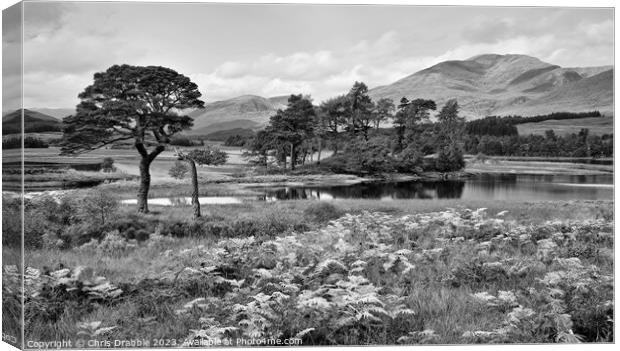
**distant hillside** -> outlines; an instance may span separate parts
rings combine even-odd
[[[548,93],[540,97],[529,100],[517,107],[521,115],[544,114],[562,110],[573,111],[599,110],[602,112],[611,112],[613,109],[613,72],[611,69],[592,76],[581,79],[571,84],[562,85]],[[509,114],[515,109],[511,106],[507,106],[497,110],[498,113],[504,115]]]
[[[513,55],[483,54],[464,60],[454,60],[442,62],[412,74],[388,85],[376,87],[370,90],[369,94],[374,101],[386,97],[393,99],[397,105],[402,97],[434,99],[439,108],[449,99],[457,98],[461,115],[470,119],[493,115],[517,115],[528,116],[560,112],[581,112],[597,110],[606,115],[613,114],[613,66],[589,67],[562,67],[544,62],[537,58],[524,55]],[[288,95],[267,98],[254,95],[245,95],[206,104],[204,109],[197,109],[188,114],[194,118],[194,125],[187,135],[206,135],[215,132],[236,129],[256,130],[264,127],[277,110],[286,108]],[[50,109],[39,108],[35,110],[51,116],[61,117],[72,113],[72,109]]]
[[[62,130],[62,125],[61,121],[53,117],[34,111],[27,109],[23,109],[24,117],[24,132],[26,133],[57,132]],[[2,134],[4,135],[21,133],[21,118],[22,110],[20,109],[7,114],[2,117]]]
[[[75,114],[75,108],[31,108],[28,110],[34,111],[50,116],[54,117],[60,120],[70,115]]]
[[[224,122],[214,123],[202,128],[210,133],[221,131],[231,130],[235,129],[239,129],[254,130],[259,129],[263,126],[259,123],[251,120],[243,119],[239,119],[235,120],[227,121]],[[190,134],[196,134],[193,129]]]
[[[277,97],[269,99],[253,95],[244,95],[235,98],[206,104],[205,108],[191,112],[190,116],[194,118],[194,127],[187,133],[191,135],[206,134],[216,131],[235,128],[254,129],[258,128],[265,124],[274,113],[279,109],[285,107],[287,97]]]
[[[592,117],[588,118],[559,120],[549,120],[540,122],[519,124],[516,126],[518,130],[519,135],[528,135],[532,134],[545,135],[546,131],[553,130],[556,135],[578,134],[584,128],[589,130],[590,135],[596,135],[613,134],[613,118],[609,117]]]
[[[234,136],[250,137],[254,136],[255,133],[256,132],[250,129],[238,128],[234,128],[236,129],[222,130],[218,131],[201,136],[201,139],[212,141],[226,141],[229,137]]]
[[[401,79],[392,84],[371,89],[368,94],[375,100],[386,97],[393,99],[397,103],[402,97],[434,99],[441,107],[448,99],[456,98],[461,108],[461,114],[467,117],[476,118],[491,115],[529,115],[563,111],[578,112],[596,109],[602,112],[613,111],[613,66],[565,68],[544,62],[534,57],[523,55],[507,55],[485,54],[461,61],[445,61]]]

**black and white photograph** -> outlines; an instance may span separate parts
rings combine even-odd
[[[615,344],[614,129],[614,2],[604,1],[572,5],[570,1],[506,6],[407,2],[382,3],[278,3],[104,1],[3,1],[2,24],[2,341],[20,349],[74,349],[379,346],[502,344]]]

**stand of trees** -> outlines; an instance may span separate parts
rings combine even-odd
[[[204,140],[199,139],[201,140],[190,139],[189,137],[185,136],[176,136],[170,139],[170,145],[177,146],[183,146],[187,147],[196,146],[203,146],[205,145]]]
[[[518,131],[516,127],[519,124],[540,122],[548,120],[558,120],[575,119],[593,117],[601,117],[600,111],[592,111],[590,112],[577,113],[561,112],[553,113],[545,115],[538,115],[529,117],[515,116],[505,116],[507,117],[492,116],[470,121],[466,123],[465,130],[467,134],[480,136],[484,135],[495,136],[514,136],[518,135]]]
[[[526,117],[518,116],[511,116],[501,117],[506,121],[515,124],[531,123],[540,122],[548,120],[558,120],[575,119],[593,117],[602,117],[601,113],[598,111],[591,111],[587,112],[574,113],[568,112],[556,112],[548,114],[542,115],[538,115]]]
[[[226,138],[223,145],[225,146],[242,147],[246,145],[251,138],[251,137],[238,134],[236,134],[230,136]]]
[[[303,165],[316,156],[316,163],[337,172],[363,174],[389,172],[419,173],[423,170],[438,170],[444,172],[459,170],[464,166],[462,142],[464,120],[458,116],[458,103],[454,100],[449,100],[439,113],[437,123],[430,123],[430,112],[438,107],[433,100],[402,98],[397,108],[391,99],[381,99],[375,102],[369,97],[367,85],[356,81],[348,93],[325,101],[318,106],[313,106],[310,98],[299,95],[291,95],[286,109],[277,111],[265,129],[258,132],[246,145],[249,151],[245,154],[253,163],[265,166],[273,158],[282,168],[294,170],[297,165]],[[324,149],[333,151],[332,156],[321,164],[321,154]],[[394,129],[383,129],[380,125],[394,121]]]
[[[545,135],[511,136],[497,136],[487,135],[481,136],[471,135],[467,135],[465,139],[465,151],[471,154],[482,153],[487,155],[502,156],[532,156],[555,157],[613,157],[613,135],[590,135],[588,129],[582,129],[577,135],[575,133],[563,136],[556,135],[552,130],[548,130]]]
[[[26,136],[23,140],[23,144],[24,148],[47,148],[50,146],[49,143],[42,139],[36,137],[30,136]],[[22,139],[21,135],[16,137],[7,137],[3,139],[2,146],[3,149],[16,149],[22,147]]]

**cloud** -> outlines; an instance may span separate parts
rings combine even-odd
[[[274,96],[295,93],[309,94],[319,101],[338,94],[345,93],[356,80],[375,85],[388,83],[411,73],[413,69],[421,69],[423,64],[430,60],[412,60],[399,53],[402,43],[398,35],[392,30],[380,35],[374,40],[363,40],[351,46],[335,50],[321,50],[314,52],[298,52],[284,56],[269,54],[264,55],[255,60],[241,61],[228,61],[218,66],[209,74],[195,75],[199,86],[204,88],[209,101],[245,94],[258,94],[266,96]]]
[[[37,3],[36,5],[26,2],[24,5],[24,36],[26,40],[36,37],[44,33],[53,33],[62,28],[65,21],[65,16],[74,6],[73,4],[63,3]]]
[[[613,19],[609,16],[609,12],[591,9],[574,10],[562,9],[550,9],[534,10],[530,9],[521,14],[510,17],[505,16],[483,17],[479,16],[466,25],[461,33],[462,39],[468,44],[452,50],[457,51],[505,53],[519,53],[531,55],[554,64],[565,66],[584,66],[607,65],[612,62],[613,54]]]
[[[111,8],[107,9],[74,6],[73,4],[43,3],[27,3],[24,10],[25,32],[23,51],[24,85],[24,107],[66,107],[76,105],[78,93],[91,82],[93,74],[106,69],[115,63],[128,63],[132,60],[137,60],[144,55],[144,50],[138,46],[126,41],[111,21],[104,19],[113,17],[115,10]],[[93,18],[101,19],[95,26],[92,22]]]
[[[64,108],[76,106],[77,101],[77,96],[81,89],[92,83],[92,77],[81,74],[58,74],[51,72],[31,71],[33,72],[25,72],[23,79],[24,85],[24,107],[49,107],[56,108],[60,107]],[[58,103],[58,97],[63,97],[62,105]],[[45,82],[44,89],[36,88],[42,86],[41,82]],[[74,103],[66,103],[64,100],[75,101]],[[51,92],[48,88],[54,89]]]
[[[514,22],[506,18],[496,18],[490,19],[486,18],[477,21],[463,30],[462,35],[467,41],[474,43],[494,43],[510,37],[514,35]]]
[[[442,61],[459,60],[486,53],[514,53],[532,55],[550,63],[568,66],[610,65],[613,61],[613,13],[609,11],[578,9],[535,9],[497,8],[480,11],[456,8],[430,8],[413,10],[403,7],[381,7],[381,15],[358,7],[346,21],[335,15],[338,8],[316,6],[314,16],[325,20],[316,27],[304,27],[299,18],[291,25],[296,7],[282,7],[273,13],[262,8],[263,18],[236,18],[239,13],[214,5],[204,5],[209,11],[197,11],[199,5],[171,5],[107,3],[94,4],[29,2],[26,6],[27,33],[24,54],[25,105],[29,107],[69,107],[77,104],[77,94],[92,81],[92,75],[114,64],[159,65],[168,66],[188,76],[197,83],[206,102],[231,98],[243,94],[274,96],[296,93],[311,94],[316,102],[347,92],[355,81],[363,81],[370,87],[388,84]],[[4,36],[2,48],[16,51],[20,41],[12,43],[9,36]],[[9,70],[16,65],[6,64],[5,82],[15,78]],[[277,21],[284,17],[291,21]]]

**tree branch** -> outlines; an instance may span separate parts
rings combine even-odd
[[[161,145],[156,146],[156,147],[148,156],[149,163],[153,161],[157,156],[165,150],[165,146],[160,144]]]
[[[148,156],[148,152],[146,148],[142,142],[136,141],[134,145],[137,150],[139,153],[143,158],[147,158]]]
[[[63,150],[61,150],[61,155],[72,154],[77,155],[91,151],[95,150],[104,146],[115,143],[115,142],[133,139],[133,136],[124,136],[126,137],[121,137],[102,142],[95,146],[88,146],[80,145],[80,148],[76,148],[74,149],[69,146],[69,147],[63,147]],[[69,152],[65,150],[68,148],[72,149]]]

